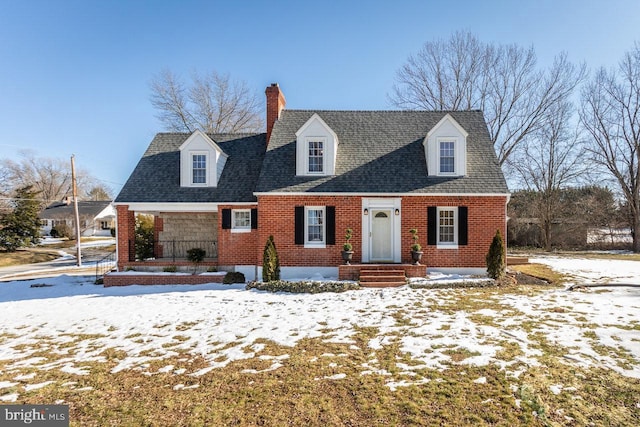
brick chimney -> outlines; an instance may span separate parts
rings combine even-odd
[[[274,124],[279,119],[280,113],[286,104],[286,100],[277,83],[273,83],[265,89],[266,98],[266,121],[267,143],[268,145]]]

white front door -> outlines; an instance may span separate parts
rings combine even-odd
[[[371,216],[370,260],[377,262],[393,262],[393,244],[392,209],[371,209]]]

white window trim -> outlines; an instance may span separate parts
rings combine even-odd
[[[304,248],[326,248],[326,206],[305,206],[304,211]],[[323,225],[323,241],[319,242],[315,241],[309,241],[308,234],[309,229],[308,226],[308,212],[311,210],[322,210]]]
[[[234,233],[247,233],[251,232],[251,210],[249,209],[232,209],[231,212],[231,232]],[[240,227],[236,225],[236,219],[235,215],[240,212],[247,212],[249,215],[249,223],[248,227]]]
[[[437,161],[436,169],[437,171],[437,175],[442,176],[456,176],[460,175],[458,170],[458,166],[459,144],[459,137],[439,137],[436,139]],[[453,142],[453,172],[441,172],[441,142]]]
[[[327,138],[325,137],[305,137],[305,168],[306,174],[316,176],[318,175],[321,176],[327,175]],[[322,171],[310,171],[310,166],[309,157],[310,159],[309,150],[309,146],[310,142],[322,142],[323,149],[322,162]]]
[[[209,171],[211,166],[210,163],[210,159],[209,152],[205,151],[189,151],[189,160],[190,182],[190,186],[195,187],[205,187],[209,186]],[[197,155],[205,155],[205,183],[193,183],[194,177],[193,157]]]
[[[437,207],[436,226],[436,245],[437,249],[458,249],[458,228],[459,224],[458,215],[458,207]],[[454,217],[454,228],[453,233],[454,241],[449,243],[450,242],[440,242],[440,213],[444,211],[453,211]]]

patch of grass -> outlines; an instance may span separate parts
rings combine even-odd
[[[175,327],[176,331],[183,331],[193,329],[191,328],[199,323],[197,322],[182,322]]]
[[[257,340],[263,347],[254,358],[232,362],[226,366],[195,377],[190,374],[208,366],[210,361],[186,352],[149,363],[147,370],[127,370],[111,373],[122,353],[105,349],[106,362],[83,362],[90,375],[79,376],[54,370],[41,371],[31,367],[9,372],[0,365],[0,381],[10,381],[19,374],[37,373],[35,377],[3,391],[19,393],[18,404],[31,404],[61,400],[70,407],[71,420],[76,425],[102,425],[112,423],[126,425],[475,425],[634,425],[638,415],[637,397],[640,392],[640,381],[623,377],[611,371],[578,369],[552,360],[543,366],[529,369],[519,378],[508,377],[499,366],[477,367],[453,364],[443,371],[418,367],[395,343],[373,351],[366,344],[380,332],[376,328],[358,327],[353,339],[356,344],[327,343],[322,337],[301,339],[295,347],[281,346],[268,340]],[[386,371],[387,375],[363,374],[367,362]],[[54,380],[52,385],[26,392],[23,385],[40,383]],[[565,390],[556,396],[549,388],[561,383]],[[452,350],[465,357],[475,354],[467,349]],[[399,367],[398,362],[410,366],[415,375],[408,375],[405,367]],[[173,364],[172,370],[161,374],[157,370]],[[404,380],[404,386],[390,386]],[[565,416],[576,420],[569,423]],[[290,356],[275,360],[280,355]]]
[[[27,249],[21,250],[14,252],[10,252],[0,251],[0,267],[3,267],[27,264],[45,262],[54,260],[60,257],[57,251],[45,250],[40,250],[36,251]]]
[[[553,270],[546,265],[533,263],[531,264],[527,264],[511,266],[508,268],[511,270],[520,272],[528,275],[534,277],[544,280],[554,285],[561,285],[567,281],[569,277]]]
[[[449,355],[453,362],[458,363],[468,358],[480,355],[482,353],[472,351],[468,349],[463,347],[457,348],[443,351],[443,353]]]

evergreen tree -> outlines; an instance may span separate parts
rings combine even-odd
[[[154,218],[152,215],[138,214],[135,220],[135,245],[136,259],[141,260],[152,258],[154,255]]]
[[[270,235],[265,246],[263,254],[263,270],[262,274],[264,282],[274,281],[280,279],[280,269],[279,260],[273,237],[274,236]]]
[[[494,279],[499,279],[505,274],[506,258],[506,252],[501,233],[499,229],[498,229],[493,239],[486,257],[487,272],[489,276]]]
[[[0,216],[0,247],[7,251],[12,252],[16,251],[19,247],[38,243],[40,234],[40,220],[38,217],[40,210],[40,204],[36,197],[39,193],[30,185],[17,189],[16,191],[12,210]]]

